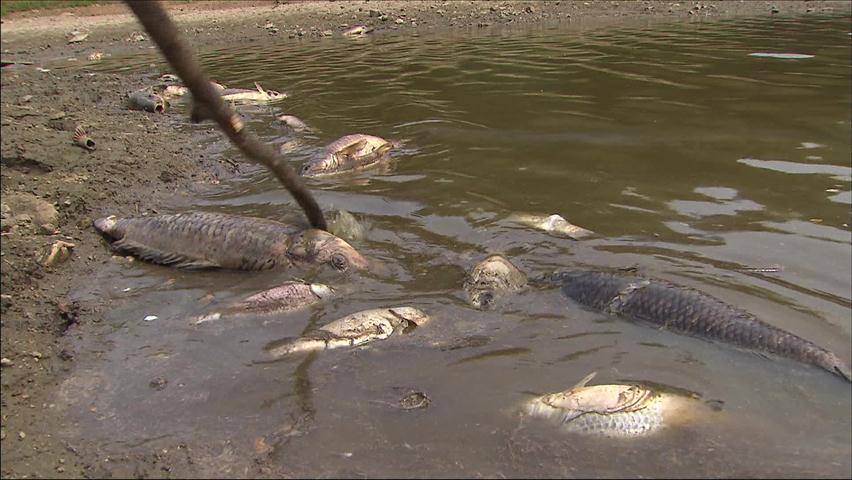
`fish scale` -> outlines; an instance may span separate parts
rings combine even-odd
[[[635,321],[653,324],[678,333],[720,341],[741,347],[770,353],[817,366],[851,381],[852,372],[849,366],[831,352],[805,339],[766,323],[749,313],[699,291],[658,280],[650,280],[639,277],[599,271],[570,271],[553,274],[551,280],[561,284],[563,293],[582,305]]]

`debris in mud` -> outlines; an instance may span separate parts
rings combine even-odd
[[[83,42],[90,34],[86,32],[81,32],[76,30],[71,32],[68,41],[69,44]]]
[[[4,357],[0,360],[0,366],[3,367],[9,367],[14,365],[14,362],[8,358]]]
[[[125,41],[132,42],[139,42],[147,40],[147,36],[145,34],[138,32],[132,32],[125,40]]]
[[[73,137],[73,143],[89,151],[94,151],[96,147],[94,141],[89,137],[87,133],[81,126],[77,126],[75,130]]]
[[[98,51],[94,52],[89,55],[88,55],[87,59],[91,61],[97,61],[102,59],[103,57],[103,53]]]
[[[43,265],[48,267],[56,265],[65,261],[71,256],[71,249],[75,247],[75,244],[61,240],[56,240],[51,246],[49,251],[43,256],[41,262]]]
[[[401,397],[398,403],[398,407],[404,410],[412,410],[425,408],[429,406],[432,400],[424,393],[419,391],[413,391]]]
[[[143,320],[147,322],[153,321],[158,319],[159,317],[155,315],[151,315],[144,317],[144,319]]]
[[[149,382],[149,386],[153,389],[159,391],[165,389],[168,384],[168,380],[162,377],[156,377]]]
[[[1,205],[3,230],[22,224],[40,225],[47,224],[56,224],[58,219],[58,212],[52,204],[30,193],[14,193],[3,196],[2,207]]]

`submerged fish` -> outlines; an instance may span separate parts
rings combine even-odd
[[[277,120],[295,131],[301,131],[310,130],[307,124],[296,116],[284,114],[277,117]]]
[[[505,292],[518,291],[527,285],[527,276],[518,269],[507,259],[501,255],[491,255],[478,264],[470,271],[465,280],[464,287],[470,303],[477,309],[487,309],[493,306],[495,301]]]
[[[381,161],[386,160],[388,152],[394,147],[393,143],[379,137],[363,134],[352,134],[340,138],[325,147],[326,152],[324,156],[308,163],[301,170],[301,175],[312,177],[330,175],[366,169],[379,165]]]
[[[345,210],[338,210],[332,217],[329,223],[329,232],[348,241],[359,241],[364,239],[366,234],[364,226],[350,213]]]
[[[279,357],[299,352],[329,349],[361,345],[377,339],[382,340],[387,338],[395,333],[404,334],[428,322],[431,318],[419,309],[408,307],[390,307],[356,312],[332,322],[316,330],[309,332],[302,337],[285,339],[271,343],[267,348],[268,353],[274,357]]]
[[[594,235],[594,232],[570,223],[562,217],[556,214],[548,216],[519,213],[515,213],[506,218],[507,220],[536,228],[554,234],[569,237],[573,239],[578,240]]]
[[[661,392],[640,384],[614,384],[589,386],[585,385],[596,375],[592,373],[570,389],[537,397],[525,403],[522,409],[527,415],[555,420],[570,432],[611,437],[631,438],[651,435],[665,428],[688,423],[695,412],[704,407],[692,397],[668,392]]]
[[[745,311],[699,291],[657,280],[600,271],[570,271],[551,274],[550,280],[561,285],[564,294],[582,305],[634,321],[649,323],[674,332],[728,343],[744,348],[770,353],[817,366],[852,381],[852,369],[833,353],[791,333],[768,324]]]
[[[279,286],[250,296],[217,312],[210,313],[197,318],[195,324],[227,318],[237,317],[243,315],[277,315],[297,310],[306,307],[329,297],[334,293],[334,289],[322,284],[315,284],[298,281],[288,281]]]
[[[288,94],[270,90],[265,90],[257,83],[255,83],[256,90],[249,89],[227,88],[220,90],[221,98],[228,101],[266,103],[281,100],[288,97]]]
[[[131,93],[128,97],[128,102],[131,109],[138,110],[143,110],[151,112],[164,113],[166,106],[166,101],[159,95],[142,90]]]
[[[362,25],[358,25],[351,28],[343,32],[343,35],[348,36],[355,36],[364,34],[372,32],[373,28]]]
[[[112,248],[119,252],[133,255],[150,262],[189,269],[208,268],[224,268],[244,270],[263,270],[275,268],[285,268],[297,263],[327,264],[339,271],[367,268],[368,261],[346,242],[322,230],[310,229],[294,232],[292,227],[268,219],[202,212],[185,213],[128,218],[105,217],[94,221],[95,228],[113,240]]]

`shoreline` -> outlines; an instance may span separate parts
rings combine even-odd
[[[211,157],[197,147],[200,139],[222,134],[210,123],[196,129],[173,129],[174,118],[126,109],[124,95],[147,84],[139,74],[86,74],[77,68],[58,68],[44,73],[37,68],[74,56],[80,66],[92,52],[115,55],[141,51],[153,52],[151,40],[126,40],[141,28],[122,3],[8,14],[2,22],[2,60],[33,62],[2,68],[2,217],[2,256],[0,272],[2,331],[0,356],[12,363],[2,366],[2,469],[3,477],[194,476],[222,475],[225,456],[201,444],[125,449],[77,437],[71,441],[56,433],[68,418],[53,405],[61,383],[77,362],[100,354],[78,347],[98,342],[93,337],[111,300],[70,301],[68,294],[74,286],[97,274],[105,264],[127,261],[112,254],[90,224],[93,218],[111,214],[137,214],[156,211],[162,198],[190,191],[195,186],[239,174],[239,166]],[[794,15],[850,14],[850,2],[817,0],[720,2],[572,1],[298,1],[276,5],[272,0],[224,1],[168,4],[169,10],[196,50],[245,45],[261,42],[299,42],[339,34],[353,25],[373,26],[376,32],[463,32],[467,30],[561,23],[611,24],[645,18],[678,23],[740,17],[769,19]],[[75,244],[69,259],[53,266],[42,265],[41,256],[57,239]],[[288,473],[246,457],[242,470],[229,471],[234,476],[282,476]],[[70,143],[75,125],[82,125],[98,144],[91,152]],[[90,34],[82,43],[67,44],[67,34],[75,28]]]

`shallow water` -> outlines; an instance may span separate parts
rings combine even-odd
[[[642,273],[700,289],[850,358],[852,327],[852,241],[850,218],[852,135],[849,18],[810,17],[667,24],[632,24],[587,28],[565,26],[292,42],[205,53],[202,60],[213,78],[230,86],[248,87],[254,82],[292,95],[281,104],[240,108],[251,128],[276,145],[290,142],[294,168],[320,152],[323,145],[347,133],[362,132],[405,141],[389,171],[308,182],[325,209],[346,208],[368,226],[367,238],[354,244],[364,255],[384,262],[385,273],[339,277],[326,272],[184,272],[138,263],[108,266],[76,295],[116,299],[103,331],[106,347],[99,362],[83,365],[64,388],[77,407],[77,431],[130,448],[165,439],[207,439],[228,473],[242,474],[237,464],[257,455],[299,476],[852,476],[851,385],[816,368],[628,323],[574,306],[555,290],[530,290],[511,298],[493,313],[468,308],[461,287],[465,271],[489,253],[503,253],[530,275],[571,267],[638,267]],[[592,371],[599,371],[596,381],[645,380],[690,390],[723,407],[690,426],[646,440],[618,441],[571,436],[550,425],[518,422],[517,405],[531,394],[565,389]],[[354,350],[332,351],[263,364],[263,345],[365,308],[413,305],[433,315],[433,322],[409,335]],[[244,163],[240,177],[172,200],[167,210],[202,209],[302,222],[295,203],[263,169]],[[193,325],[188,318],[296,276],[327,282],[343,292],[330,302],[276,320],[258,318]],[[577,243],[503,221],[516,211],[561,216],[600,235]],[[432,401],[426,410],[404,411],[388,406],[410,390],[424,391]],[[273,121],[281,113],[296,114],[315,129],[299,137]],[[106,64],[105,69],[150,72],[150,57],[133,57]],[[223,140],[207,148],[241,162]],[[478,339],[471,347],[449,349],[446,345],[466,336]],[[813,58],[778,58],[751,53],[801,53]],[[748,273],[747,267],[781,267],[776,273]],[[159,391],[149,384],[158,376],[169,382]]]

